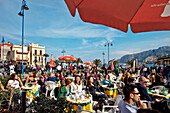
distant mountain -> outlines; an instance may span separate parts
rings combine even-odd
[[[160,47],[157,49],[150,50],[142,52],[135,54],[126,55],[122,56],[119,60],[118,58],[119,63],[125,63],[130,60],[134,59],[138,59],[138,62],[142,62],[148,60],[146,59],[150,58],[154,56],[155,59],[157,56],[163,56],[170,55],[170,46],[162,46],[164,47]]]

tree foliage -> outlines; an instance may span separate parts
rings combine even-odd
[[[100,59],[97,59],[93,60],[93,62],[98,68],[98,65],[101,65],[101,60]]]

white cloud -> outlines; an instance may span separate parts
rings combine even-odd
[[[124,55],[133,54],[138,53],[142,51],[142,49],[138,48],[134,49],[131,49],[118,51],[112,51],[110,55],[112,57],[116,58],[117,59],[123,56]]]
[[[82,39],[82,43],[83,45],[87,45],[88,44],[88,40],[84,39]]]
[[[63,29],[62,25],[60,28],[47,28],[41,29],[37,31],[36,31],[35,35],[44,37],[57,38],[72,38],[70,37],[79,38],[97,38],[95,37],[99,38],[102,37],[102,38],[107,36],[118,37],[122,37],[121,35],[117,35],[119,34],[115,31],[108,28],[102,29],[98,29],[97,27],[86,25],[82,25],[84,26],[72,26],[74,27],[67,26],[69,27],[65,26]]]

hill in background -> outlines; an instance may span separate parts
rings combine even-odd
[[[157,49],[150,50],[142,52],[135,54],[126,55],[122,56],[119,60],[118,58],[119,63],[125,63],[129,61],[130,60],[138,59],[138,62],[150,62],[154,60],[152,59],[156,59],[159,55],[159,57],[162,56],[170,55],[170,46],[162,46],[164,47],[160,47]]]

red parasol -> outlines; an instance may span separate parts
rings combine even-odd
[[[85,62],[84,64],[88,65],[95,66],[95,64],[91,62]]]
[[[55,67],[55,64],[53,58],[53,54],[51,54],[50,67]]]
[[[88,22],[96,24],[100,24],[118,29],[122,31],[127,32],[128,30],[128,23],[129,25],[130,23],[132,32],[136,33],[141,32],[153,31],[170,30],[170,0],[65,0],[65,1],[72,16],[74,17],[77,9],[81,19],[85,22]]]
[[[77,61],[77,58],[70,56],[62,56],[58,58],[60,61]]]

